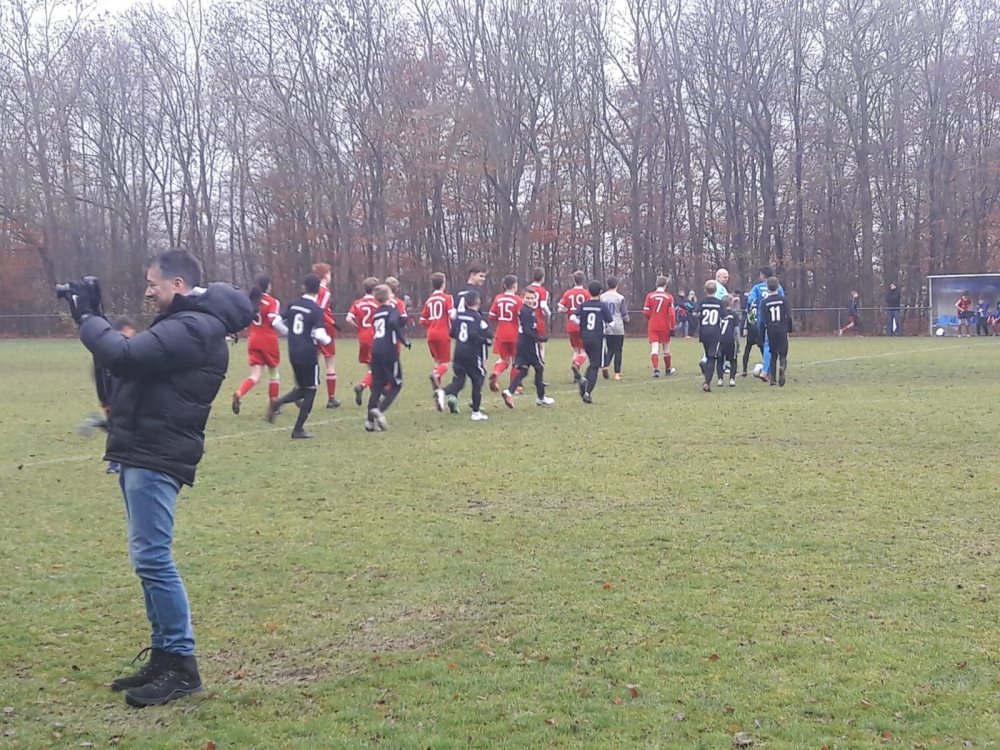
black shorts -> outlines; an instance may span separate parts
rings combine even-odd
[[[965,311],[963,312],[959,312],[958,315],[959,318],[965,320],[971,319],[973,317],[974,313],[970,311]]]
[[[307,364],[300,364],[293,362],[292,365],[297,388],[316,388],[319,384],[320,373],[318,364],[314,362]]]
[[[703,345],[706,359],[715,359],[722,356],[721,352],[722,346],[721,342],[717,340],[702,340],[701,342]]]
[[[748,324],[746,330],[746,340],[747,346],[760,346],[760,334],[759,329],[756,324]]]
[[[584,349],[591,361],[599,365],[603,363],[604,340],[603,336],[600,338],[583,338]]]
[[[373,383],[386,384],[393,384],[401,386],[403,382],[401,369],[399,359],[394,359],[382,360],[373,358],[370,365]]]
[[[544,367],[544,362],[541,357],[536,344],[534,350],[525,351],[519,348],[516,353],[514,365],[515,369],[525,369],[531,367],[538,369]]]
[[[785,356],[788,354],[789,344],[789,338],[787,333],[768,335],[768,341],[771,355]]]
[[[720,345],[720,357],[726,360],[735,360],[737,355],[737,349],[736,342],[732,340],[728,340]]]

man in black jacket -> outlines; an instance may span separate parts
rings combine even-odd
[[[885,296],[888,315],[887,336],[902,336],[903,332],[900,319],[901,293],[896,283],[890,283],[890,284]]]
[[[213,401],[227,372],[229,353],[226,336],[248,326],[254,314],[247,296],[228,284],[211,284],[201,289],[201,269],[191,254],[173,249],[156,257],[148,270],[146,296],[160,313],[148,330],[129,339],[96,314],[100,306],[75,282],[70,300],[71,311],[79,326],[80,341],[93,353],[96,365],[106,368],[120,383],[109,417],[109,431],[105,459],[121,464],[120,484],[126,507],[130,561],[141,581],[151,630],[150,659],[136,674],[112,681],[112,691],[126,691],[126,702],[133,706],[159,705],[203,690],[194,653],[195,644],[186,593],[173,559],[171,549],[177,496],[182,485],[192,485],[204,448],[204,431]]]

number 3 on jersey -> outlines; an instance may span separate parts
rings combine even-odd
[[[385,318],[377,318],[374,323],[374,338],[383,338],[386,333],[385,322]]]

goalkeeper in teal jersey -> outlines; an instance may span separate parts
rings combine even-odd
[[[770,349],[769,344],[764,337],[760,325],[761,308],[765,299],[770,295],[775,293],[785,297],[783,288],[779,285],[777,292],[769,292],[767,286],[767,280],[774,275],[773,269],[768,266],[760,269],[760,282],[753,287],[747,299],[747,319],[752,312],[755,319],[755,327],[757,331],[757,337],[756,346],[762,347],[763,367],[762,377],[766,380],[769,374],[770,358]],[[751,345],[750,333],[748,328],[747,339],[748,343],[744,358],[743,372],[746,373],[746,365]]]

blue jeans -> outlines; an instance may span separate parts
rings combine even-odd
[[[145,469],[122,466],[119,482],[124,497],[127,519],[129,559],[142,584],[147,616],[151,624],[151,646],[181,656],[194,655],[194,638],[186,592],[173,559],[171,549],[177,496],[182,485],[178,480],[166,474]]]
[[[901,327],[900,314],[899,310],[890,310],[887,331],[887,336],[893,336],[895,335],[902,336],[903,332]]]

